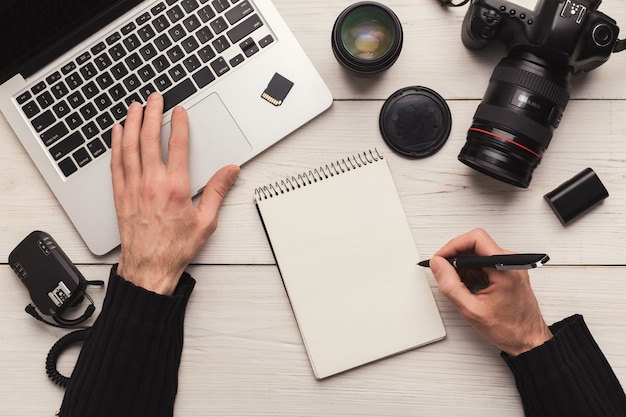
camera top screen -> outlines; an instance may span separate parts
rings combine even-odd
[[[539,1],[540,0],[511,0],[510,3],[520,6],[526,9],[531,11],[535,11],[536,8]]]

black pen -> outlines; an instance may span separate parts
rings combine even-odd
[[[549,256],[546,254],[501,254],[503,255],[481,256],[472,256],[453,258],[446,258],[451,265],[457,269],[468,268],[475,268],[492,267],[501,270],[523,270],[537,268],[549,261]],[[418,263],[419,266],[425,267],[429,267],[429,259]]]

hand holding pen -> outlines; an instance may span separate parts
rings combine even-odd
[[[522,269],[514,269],[502,270],[495,268],[496,264],[492,263],[493,268],[459,268],[457,262],[469,256],[480,256],[482,260],[495,254],[510,254],[511,252],[499,247],[483,229],[475,229],[448,242],[429,260],[429,265],[438,283],[439,291],[455,305],[466,320],[485,338],[510,355],[516,356],[542,344],[553,336],[542,318],[537,301],[531,287],[528,272]],[[458,270],[451,264],[450,259],[456,259]]]

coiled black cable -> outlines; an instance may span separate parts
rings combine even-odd
[[[68,385],[70,378],[63,375],[57,370],[57,363],[60,356],[65,349],[71,345],[85,340],[89,332],[89,328],[74,331],[64,336],[53,345],[48,354],[46,360],[46,374],[54,383],[64,388]]]

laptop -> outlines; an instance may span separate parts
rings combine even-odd
[[[90,250],[97,255],[104,255],[120,244],[113,199],[109,165],[110,161],[111,127],[116,123],[123,123],[128,105],[135,100],[144,103],[152,91],[163,93],[165,110],[161,132],[165,159],[170,128],[171,109],[179,104],[187,108],[190,124],[190,170],[192,195],[199,193],[213,173],[226,164],[243,164],[321,113],[333,103],[331,93],[280,16],[270,0],[4,0],[0,9],[3,43],[0,47],[0,109]]]

